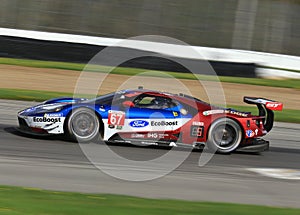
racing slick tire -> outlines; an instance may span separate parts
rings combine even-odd
[[[66,127],[67,125],[67,130],[69,135],[71,139],[80,143],[85,142],[90,142],[93,140],[97,139],[99,136],[100,127],[100,123],[98,118],[93,110],[86,108],[80,108],[73,110],[70,116],[68,117]]]
[[[231,119],[227,118],[220,118],[213,122],[209,130],[208,135],[208,147],[211,151],[216,152],[223,154],[226,154],[235,151],[241,142],[242,140],[242,130],[239,124],[235,121]]]

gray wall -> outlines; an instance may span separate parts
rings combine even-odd
[[[174,0],[0,0],[0,27],[81,34],[121,38],[149,34],[170,36],[193,45],[229,48],[233,48],[289,54],[300,56],[300,0]]]

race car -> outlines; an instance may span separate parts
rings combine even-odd
[[[175,147],[177,146],[199,148],[207,147],[220,153],[229,153],[239,149],[255,152],[260,152],[269,149],[269,142],[260,138],[265,135],[272,129],[274,118],[273,110],[282,110],[283,104],[269,99],[250,97],[244,97],[244,102],[257,105],[259,111],[259,115],[253,115],[249,112],[244,112],[229,108],[223,108],[211,105],[199,99],[181,93],[175,94],[140,88],[138,89],[131,89],[114,92],[91,99],[79,98],[55,98],[18,112],[19,128],[22,132],[41,135],[50,135],[63,134],[78,142],[88,142],[101,139],[105,142],[124,143],[137,143],[145,145],[162,145]]]

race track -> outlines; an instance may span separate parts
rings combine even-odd
[[[259,154],[234,153],[230,155],[214,155],[208,164],[203,167],[198,166],[198,162],[201,152],[192,152],[189,156],[175,171],[161,178],[144,182],[136,182],[120,180],[105,174],[93,166],[84,155],[79,145],[56,138],[33,138],[21,135],[15,129],[17,124],[16,117],[16,112],[21,109],[33,104],[26,102],[0,100],[0,185],[11,185],[26,186],[57,190],[122,194],[146,197],[225,202],[232,202],[252,204],[271,205],[289,207],[299,207],[300,199],[300,155],[300,126],[286,123],[277,123],[272,131],[266,138],[272,142],[270,151]],[[164,154],[167,150],[154,148],[134,147],[111,145],[111,149],[121,155],[133,160],[149,160]],[[294,179],[281,179],[275,176],[271,177],[263,175],[251,170],[256,169],[269,168],[275,169],[284,168],[293,173]],[[108,158],[106,161],[108,168],[113,168],[118,171],[119,166],[113,165],[114,161]],[[151,169],[141,169],[139,174],[147,174]],[[91,143],[101,149],[104,145]],[[128,166],[129,172],[134,170]],[[179,154],[184,152],[178,151]]]

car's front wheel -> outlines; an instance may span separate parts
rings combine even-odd
[[[67,127],[69,135],[73,140],[80,142],[89,142],[95,139],[99,136],[100,125],[99,120],[95,113],[95,112],[90,109],[86,108],[80,108],[73,110],[67,121]]]
[[[216,151],[223,154],[232,152],[237,149],[242,140],[242,130],[239,124],[235,121],[231,119],[227,118],[222,118],[213,122],[209,130],[208,135],[208,146],[211,150]]]

